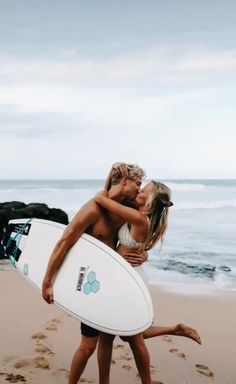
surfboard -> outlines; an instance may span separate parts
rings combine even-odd
[[[138,272],[115,251],[95,238],[87,234],[83,234],[80,238],[68,252],[57,274],[53,284],[54,296],[54,303],[59,307],[82,322],[100,331],[116,335],[132,335],[142,332],[152,324],[153,318],[153,310],[152,301],[147,287]],[[61,236],[66,226],[55,222],[39,219],[16,219],[9,222],[7,233],[3,242],[12,262],[23,277],[41,291],[42,282],[51,253],[56,243]]]

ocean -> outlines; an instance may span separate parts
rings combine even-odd
[[[145,270],[150,284],[161,284],[172,289],[180,289],[189,292],[193,286],[199,291],[208,292],[215,289],[226,290],[236,290],[236,180],[161,180],[169,186],[172,192],[172,199],[174,206],[170,209],[168,230],[163,245],[155,248],[149,252],[149,260],[145,264]],[[25,203],[37,202],[46,203],[49,207],[60,208],[66,211],[71,219],[83,204],[97,192],[103,188],[104,180],[0,180],[0,202],[21,201]],[[2,261],[0,266],[1,270],[12,268],[9,264]]]

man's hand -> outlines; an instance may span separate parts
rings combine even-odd
[[[131,266],[135,267],[139,266],[148,259],[148,253],[145,251],[141,252],[143,253],[132,253],[130,252],[123,256],[127,262],[128,262],[132,265]]]
[[[49,283],[43,282],[42,289],[42,295],[44,299],[48,304],[52,304],[54,302],[53,295],[53,288],[51,283]]]

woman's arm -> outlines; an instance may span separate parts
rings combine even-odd
[[[148,223],[145,216],[141,213],[135,209],[123,205],[113,200],[106,196],[104,192],[101,192],[95,196],[95,200],[97,204],[98,204],[107,210],[111,213],[119,217],[119,218],[125,222],[127,222],[132,225],[141,225],[145,230],[147,227]]]

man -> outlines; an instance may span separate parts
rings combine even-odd
[[[123,223],[115,216],[110,214],[98,206],[92,198],[88,203],[83,206],[70,223],[65,230],[61,238],[56,245],[50,258],[43,282],[42,293],[44,299],[49,303],[53,303],[53,281],[57,272],[61,265],[68,251],[84,232],[86,232],[114,249],[116,248],[118,231]],[[142,169],[135,165],[126,165],[126,172],[127,176],[123,177],[124,173],[119,172],[119,167],[113,166],[107,184],[110,188],[108,192],[109,197],[119,202],[124,202],[127,200],[134,200],[140,187],[144,173]],[[82,336],[80,345],[73,356],[68,384],[77,384],[86,366],[88,360],[94,351],[96,347],[99,335],[99,331],[81,323],[81,330]],[[139,359],[144,360],[143,368],[149,377],[148,381],[143,381],[143,383],[149,383],[150,378],[149,357],[146,347],[142,344],[140,351],[135,351]],[[102,370],[102,356],[99,357],[100,372]],[[143,359],[143,354],[146,354],[147,359]]]

